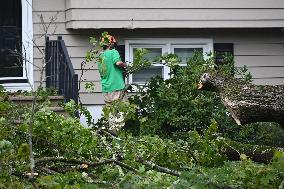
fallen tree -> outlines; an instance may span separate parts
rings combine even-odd
[[[229,78],[223,77],[213,73],[204,73],[201,77],[198,89],[214,91],[220,94],[221,99],[223,103],[228,109],[234,119],[238,125],[240,125],[258,122],[276,122],[280,124],[283,129],[284,127],[284,85],[255,85],[236,78]]]

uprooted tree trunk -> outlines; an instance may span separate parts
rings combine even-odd
[[[216,74],[204,73],[201,78],[199,89],[214,91],[219,93],[223,103],[228,109],[234,119],[238,125],[247,124],[257,122],[276,122],[280,124],[283,129],[284,127],[284,85],[276,85],[272,86],[268,85],[254,85],[250,83],[245,82],[240,79],[234,78],[226,78],[219,76]]]

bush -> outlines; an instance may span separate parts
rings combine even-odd
[[[218,94],[210,92],[198,90],[197,87],[202,73],[209,70],[213,70],[214,64],[214,57],[204,60],[202,53],[196,52],[193,57],[189,59],[186,66],[180,66],[177,64],[167,64],[171,66],[171,78],[167,80],[158,77],[151,79],[147,86],[147,88],[142,90],[139,94],[135,95],[130,98],[130,102],[137,105],[137,117],[140,122],[141,127],[140,130],[143,133],[162,134],[169,135],[173,132],[180,131],[185,131],[196,130],[200,132],[207,129],[213,119],[217,121],[219,127],[222,133],[235,125],[234,122],[220,101]],[[162,59],[166,59],[168,57],[162,57]]]

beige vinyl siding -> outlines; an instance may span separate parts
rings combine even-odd
[[[241,55],[246,55],[253,56],[251,55],[266,56],[283,56],[284,54],[284,45],[282,44],[278,44],[272,43],[268,44],[264,44],[258,45],[260,44],[254,44],[246,43],[245,45],[243,44],[235,44],[235,54],[236,56]]]
[[[124,0],[120,1],[108,0],[66,0],[67,9],[74,8],[84,8],[88,7],[99,8],[114,8],[112,9],[119,8],[138,8],[136,9],[143,8],[177,8],[175,9],[182,8],[204,8],[208,9],[215,8],[284,8],[284,2],[281,0],[248,0],[244,1],[228,0],[220,0],[216,1],[208,0],[168,0],[145,0],[141,1],[135,0]]]
[[[227,38],[219,38],[220,42],[226,42],[230,41],[234,43],[235,63],[235,67],[241,67],[246,65],[249,71],[253,75],[253,84],[270,85],[284,85],[284,37],[283,32],[276,33],[272,32],[267,32],[259,33],[255,32],[247,33],[249,32],[244,32],[235,37]],[[215,42],[218,40],[216,38]]]
[[[284,0],[250,0],[246,1],[224,0],[213,1],[211,0],[195,0],[191,1],[185,0],[149,0],[141,1],[125,0],[121,1],[99,0],[66,0],[67,7],[66,16],[66,27],[74,29],[101,28],[127,28],[131,29],[138,28],[245,28],[284,27]]]
[[[95,20],[102,21],[106,20],[107,21],[125,20],[142,21],[182,21],[234,21],[264,21],[279,20],[283,20],[284,9],[265,9],[261,10],[255,9],[190,9],[192,10],[183,9],[179,10],[177,15],[177,10],[173,9],[159,9],[161,10],[153,9],[98,9],[96,10],[88,8],[83,11],[79,9],[71,9],[66,12],[66,20],[81,20],[90,21]],[[106,16],[106,12],[111,12],[111,13]]]
[[[251,73],[253,77],[253,83],[262,85],[266,84],[271,85],[284,85],[284,35],[283,31],[281,32],[266,31],[258,33],[259,32],[244,32],[235,39],[231,39],[234,43],[235,62],[235,66],[240,67],[246,65],[248,69]]]
[[[175,21],[177,20],[171,21],[134,21],[130,20],[124,21],[117,20],[113,21],[114,20],[108,21],[68,21],[66,24],[66,28],[71,29],[96,29],[107,28],[105,29],[114,28],[124,28],[128,29],[143,28],[267,28],[284,27],[284,19],[280,21],[275,20],[275,21],[232,21],[226,20],[228,21],[215,21],[217,20],[209,21]]]
[[[284,56],[280,56],[282,55],[278,56],[235,56],[235,60],[237,64],[238,67],[243,66],[248,64],[251,67],[279,67],[284,66]]]

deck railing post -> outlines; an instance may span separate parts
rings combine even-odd
[[[72,85],[73,93],[73,99],[77,105],[78,101],[78,100],[79,96],[78,98],[79,93],[78,88],[78,82],[79,84],[78,79],[78,74],[75,74],[74,76],[73,87]]]
[[[50,57],[50,44],[49,37],[46,37],[45,52],[45,56],[46,72],[46,87],[50,88],[51,86],[51,69],[50,65],[51,66],[49,61],[48,61]]]

